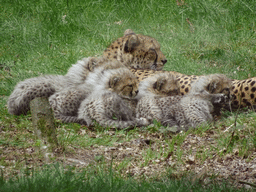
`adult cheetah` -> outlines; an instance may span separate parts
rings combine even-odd
[[[160,49],[160,45],[154,38],[140,34],[135,34],[132,30],[128,29],[124,32],[124,36],[119,38],[110,45],[103,53],[102,57],[98,58],[84,58],[80,60],[69,69],[67,75],[48,75],[26,79],[18,83],[9,97],[7,104],[9,113],[15,115],[26,114],[29,109],[29,102],[36,97],[49,97],[56,92],[58,92],[68,87],[78,86],[80,84],[84,83],[89,72],[93,71],[95,66],[118,60],[119,63],[129,68],[142,69],[161,70],[167,61],[166,58]]]

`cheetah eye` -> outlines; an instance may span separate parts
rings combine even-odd
[[[156,53],[155,49],[151,49],[153,48],[149,49],[148,54],[152,55],[156,55]]]
[[[133,87],[133,85],[128,85],[129,87]]]
[[[225,92],[229,92],[231,90],[228,88],[224,88],[221,92],[221,93]]]
[[[151,60],[155,60],[157,58],[157,54],[155,50],[151,48],[150,50],[149,48],[149,51],[147,53],[149,59]]]

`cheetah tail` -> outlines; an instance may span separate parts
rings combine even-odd
[[[49,76],[44,76],[32,78],[27,79],[18,83],[15,87],[9,98],[7,103],[8,111],[10,114],[17,115],[26,114],[30,109],[30,101],[37,97],[47,97],[47,98],[51,95],[58,89],[60,89],[65,86],[64,76],[56,75],[47,75]]]

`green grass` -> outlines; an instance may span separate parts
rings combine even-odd
[[[16,191],[14,192],[23,191],[45,191],[49,192],[54,191],[105,191],[103,192],[112,191],[136,191],[134,192],[141,191],[209,191],[207,190],[216,191],[245,191],[243,190],[238,190],[226,184],[212,183],[207,186],[203,187],[198,181],[192,183],[185,179],[173,180],[166,178],[159,178],[150,182],[144,180],[140,181],[137,181],[131,178],[129,179],[125,179],[121,178],[115,174],[111,168],[107,171],[100,169],[91,168],[91,170],[84,171],[80,172],[76,172],[73,170],[68,168],[64,169],[57,164],[49,166],[45,166],[39,170],[26,170],[25,175],[16,177],[6,180],[0,176],[0,190],[8,192]],[[91,174],[93,172],[97,172],[97,176],[95,173]]]
[[[18,174],[16,171],[28,164],[33,167],[41,166],[42,158],[38,152],[29,154],[26,150],[37,147],[38,142],[34,135],[30,115],[24,116],[14,116],[8,114],[6,106],[7,98],[13,90],[18,81],[44,74],[65,74],[70,66],[83,57],[101,55],[104,50],[112,41],[122,36],[124,31],[129,28],[137,32],[154,37],[160,42],[162,51],[166,56],[168,61],[164,69],[171,70],[190,75],[197,75],[215,73],[223,73],[234,79],[245,79],[256,75],[256,46],[256,28],[255,24],[256,10],[256,0],[211,0],[185,0],[186,5],[178,6],[175,0],[166,0],[160,1],[152,0],[126,1],[122,0],[96,1],[63,0],[59,1],[9,0],[2,0],[0,6],[0,132],[0,166],[4,166],[4,175],[8,178]],[[154,126],[138,129],[124,131],[105,129],[98,126],[92,129],[75,124],[65,124],[56,122],[58,136],[61,152],[65,156],[71,156],[76,154],[78,149],[95,150],[101,146],[112,147],[119,143],[128,143],[135,139],[148,139],[151,143],[142,148],[139,158],[127,155],[121,162],[114,163],[113,170],[117,170],[122,175],[137,178],[129,172],[133,165],[141,168],[153,166],[157,166],[157,162],[170,157],[175,164],[165,165],[166,169],[172,168],[177,175],[185,173],[175,168],[175,166],[185,166],[187,155],[195,155],[199,164],[218,156],[221,160],[227,155],[233,155],[241,159],[245,159],[249,162],[255,158],[254,153],[256,146],[256,117],[255,112],[247,112],[241,111],[236,120],[236,112],[225,112],[220,120],[213,125],[205,126],[184,133],[174,134],[169,130],[155,122]],[[2,180],[6,188],[13,191],[15,186],[26,186],[28,182],[34,183],[41,177],[46,179],[47,173],[50,179],[56,172],[49,168],[49,172],[41,172],[32,180],[28,177],[20,178],[16,184],[12,186],[6,179]],[[193,143],[190,149],[184,149],[190,137],[198,137],[203,139],[211,138],[215,142]],[[140,189],[140,185],[134,181],[124,181],[117,177],[113,177],[128,189],[133,185]],[[95,158],[96,162],[107,161],[107,155],[98,153]],[[81,179],[76,182],[71,179],[70,187],[83,186]],[[110,184],[111,176],[106,181],[102,181],[101,186],[106,185],[106,190],[111,190]],[[167,189],[167,181],[162,188],[160,182],[152,186],[156,188]],[[65,179],[61,182],[61,178],[51,185],[59,186],[64,182],[69,183]],[[92,180],[92,186],[96,184],[96,180]],[[151,179],[145,173],[146,180]],[[72,178],[77,174],[68,175]],[[148,191],[153,190],[149,186]]]
[[[1,81],[1,95],[9,95],[16,83],[26,78],[43,74],[65,74],[68,68],[79,59],[87,56],[100,55],[111,42],[121,36],[127,27],[137,32],[154,37],[162,44],[162,50],[169,61],[164,69],[178,71],[182,73],[199,75],[213,73],[224,73],[232,78],[244,79],[249,76],[255,76],[254,68],[256,63],[255,49],[255,1],[243,1],[237,0],[223,1],[219,0],[211,1],[186,1],[187,5],[177,6],[176,1],[149,1],[142,0],[134,2],[130,1],[67,1],[16,1],[2,1],[0,8],[0,27],[1,31],[0,46]],[[193,31],[185,18],[187,17],[192,24]]]

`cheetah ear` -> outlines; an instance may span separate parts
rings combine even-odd
[[[112,77],[109,82],[109,87],[112,88],[116,86],[120,79],[120,77]]]
[[[134,33],[133,36],[132,34],[126,42],[124,47],[124,51],[126,52],[130,52],[134,51],[134,50],[140,43],[139,39],[138,38]]]
[[[164,79],[161,79],[157,81],[153,84],[153,89],[155,89],[159,91],[161,90],[163,85],[167,83],[165,82],[168,80]]]
[[[132,31],[134,30],[129,29],[126,29],[124,33],[124,35],[132,34],[136,34]]]
[[[93,71],[95,67],[98,63],[98,61],[99,59],[95,57],[92,57],[89,61],[87,67],[87,68],[89,71]]]
[[[217,82],[215,81],[210,82],[207,86],[207,89],[209,93],[214,93],[217,87]]]

